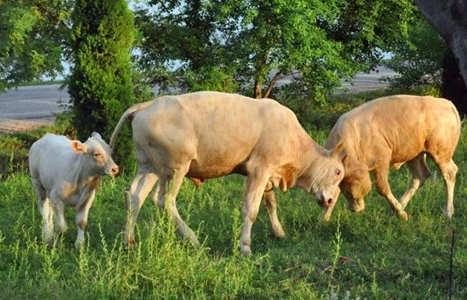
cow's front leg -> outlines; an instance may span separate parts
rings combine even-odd
[[[248,174],[246,188],[243,199],[242,216],[242,222],[243,222],[239,248],[243,255],[249,255],[251,252],[251,228],[257,217],[262,196],[269,179],[265,172],[257,170],[253,173],[249,175]]]
[[[278,238],[283,238],[285,237],[285,233],[277,215],[277,202],[275,193],[272,186],[271,185],[270,189],[267,188],[263,195],[263,201],[267,209],[272,228],[272,231],[274,235]]]
[[[85,238],[84,234],[87,224],[89,210],[95,198],[95,190],[93,190],[89,196],[89,198],[84,201],[80,206],[76,207],[76,216],[77,234],[77,238],[75,242],[75,248],[80,250],[81,249],[85,246]]]
[[[388,180],[388,176],[389,168],[387,167],[380,167],[374,170],[375,174],[375,178],[377,190],[378,190],[379,194],[386,198],[391,207],[393,211],[397,213],[400,218],[406,221],[408,220],[408,216],[403,207],[395,197],[392,193],[389,184]]]

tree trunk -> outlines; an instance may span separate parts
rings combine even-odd
[[[467,89],[461,76],[459,70],[457,62],[453,54],[449,51],[445,56],[442,63],[442,81],[441,92],[443,97],[447,99],[451,100],[458,110],[461,115],[467,115]]]
[[[450,48],[456,59],[461,76],[465,85],[467,85],[467,0],[414,0],[415,3],[422,14],[427,20],[446,42]]]
[[[254,90],[255,98],[257,99],[261,99],[262,97],[262,85],[259,81],[255,80]]]

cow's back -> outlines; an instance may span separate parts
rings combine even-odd
[[[254,155],[258,155],[270,151],[275,153],[267,156],[280,160],[286,155],[290,153],[289,147],[299,148],[300,139],[305,138],[306,133],[300,125],[294,113],[274,100],[266,99],[257,100],[239,95],[215,92],[199,92],[173,97],[157,103],[135,114],[132,124],[135,143],[148,151],[157,148],[157,155],[164,156],[164,162],[188,158],[194,160],[189,174],[195,177],[201,173],[206,177],[214,177],[230,173],[240,164]],[[207,166],[216,166],[211,170],[206,170]],[[149,143],[150,147],[145,146]]]
[[[460,120],[457,111],[452,103],[446,99],[430,97],[402,95],[395,95],[376,99],[368,102],[356,108],[341,116],[329,134],[327,145],[328,149],[340,141],[344,141],[348,153],[367,162],[376,160],[384,154],[391,153],[391,163],[404,162],[413,158],[428,147],[445,147],[451,156],[455,149],[460,133]]]
[[[74,153],[70,146],[70,140],[65,137],[52,134],[46,134],[32,145],[29,152],[29,167],[31,176],[39,178],[45,188],[50,189],[54,183],[55,178],[66,178],[64,174],[71,174],[73,162],[70,158]]]

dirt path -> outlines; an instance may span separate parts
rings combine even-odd
[[[55,84],[51,85],[31,86],[21,87],[7,91],[6,93],[0,94],[0,134],[28,131],[42,126],[53,125],[55,120],[55,114],[65,111],[68,108],[69,96],[67,92],[60,89],[60,84]]]

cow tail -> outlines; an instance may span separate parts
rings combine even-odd
[[[109,147],[113,150],[118,136],[125,121],[135,113],[146,108],[154,103],[154,101],[150,101],[146,102],[140,103],[134,105],[125,111],[121,117],[114,130],[110,139]]]
[[[124,123],[130,114],[130,109],[128,109],[128,110],[124,112],[116,126],[113,132],[110,140],[109,145],[111,149],[114,149],[115,143],[119,133],[121,131],[121,127],[122,129]]]

